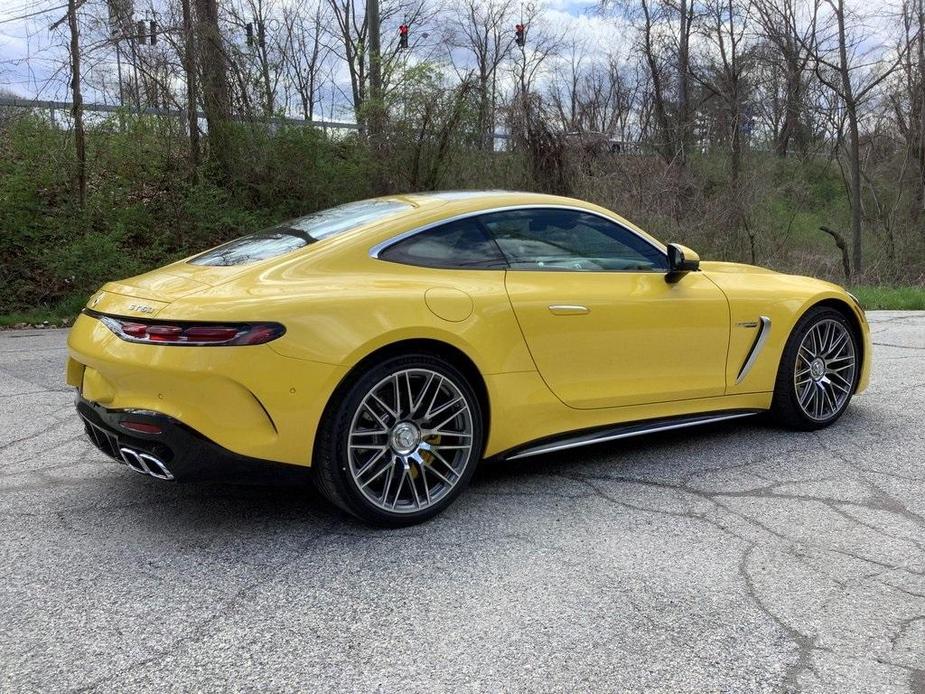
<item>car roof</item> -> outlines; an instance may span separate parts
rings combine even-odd
[[[595,204],[579,199],[555,195],[531,192],[493,189],[484,190],[459,190],[420,192],[386,196],[382,199],[398,200],[412,205],[414,209],[407,212],[404,216],[426,215],[441,207],[440,214],[450,215],[509,207],[544,205],[574,207],[592,210],[605,211]]]
[[[503,203],[504,199],[511,199],[515,198],[522,203],[562,202],[569,199],[561,197],[530,192],[495,189],[486,189],[482,190],[457,190],[418,192],[398,195],[390,197],[410,202],[416,206],[426,206],[453,203],[459,203],[468,207],[471,205],[477,208],[483,201],[485,207],[493,207]]]
[[[581,209],[610,218],[628,227],[661,248],[663,244],[629,221],[612,212],[587,201],[561,196],[529,192],[490,189],[486,190],[457,190],[407,193],[382,196],[380,200],[398,201],[409,205],[409,209],[398,211],[383,219],[370,221],[342,234],[323,240],[323,245],[332,248],[362,247],[365,254],[371,247],[398,235],[460,216],[507,208],[539,206],[554,206]],[[320,248],[314,248],[312,255],[316,255]]]

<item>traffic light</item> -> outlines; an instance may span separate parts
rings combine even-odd
[[[156,21],[152,19],[149,23],[150,31],[150,45],[156,45],[157,41],[157,25]]]
[[[409,33],[409,25],[405,24],[401,24],[399,28],[399,49],[407,49],[409,44],[408,45]]]
[[[519,23],[515,25],[515,41],[517,45],[523,47],[525,44],[525,32],[526,28],[524,24]]]
[[[247,47],[252,47],[254,38],[253,28],[253,24],[249,22],[245,24],[246,38]]]

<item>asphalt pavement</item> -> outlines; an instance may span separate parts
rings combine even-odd
[[[145,478],[107,460],[85,440],[64,376],[66,330],[0,331],[0,691],[244,691],[455,692],[698,691],[925,692],[925,312],[873,312],[874,364],[871,385],[835,426],[816,433],[793,433],[754,419],[605,444],[522,461],[483,465],[469,490],[446,512],[429,524],[397,531],[370,529],[340,514],[303,486],[178,485]]]

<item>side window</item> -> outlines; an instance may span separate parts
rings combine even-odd
[[[664,253],[647,241],[624,227],[593,214],[574,210],[550,208],[515,210],[484,215],[481,220],[493,235],[512,270],[576,271],[667,271],[667,259]]]
[[[497,245],[475,218],[468,218],[445,224],[416,234],[383,249],[377,256],[381,259],[411,265],[438,268],[505,268],[506,263]]]

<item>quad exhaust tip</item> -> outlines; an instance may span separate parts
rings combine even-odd
[[[173,480],[174,477],[167,467],[165,463],[156,457],[148,453],[126,447],[120,447],[119,451],[122,461],[130,468],[139,473],[148,475],[161,480]]]

